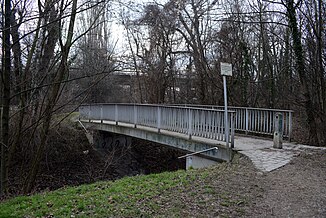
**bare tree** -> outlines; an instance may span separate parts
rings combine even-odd
[[[71,51],[77,49],[72,46],[98,23],[103,28],[103,19],[99,22],[93,22],[85,27],[82,33],[75,34],[76,19],[77,15],[97,7],[103,10],[110,2],[105,0],[95,2],[85,1],[78,5],[76,0],[66,1],[44,0],[33,4],[29,1],[15,1],[6,21],[9,28],[2,28],[5,36],[1,44],[9,43],[7,48],[8,59],[13,58],[13,63],[1,61],[8,71],[6,75],[2,69],[2,103],[5,113],[5,102],[9,109],[1,118],[3,131],[2,140],[3,149],[1,153],[1,190],[5,191],[8,172],[15,162],[16,151],[24,152],[25,157],[22,164],[25,166],[21,176],[27,176],[23,187],[25,193],[31,191],[46,147],[47,137],[53,125],[53,115],[78,96],[85,95],[94,85],[107,76],[102,70],[88,76],[80,75],[71,75],[70,70],[72,63],[76,60]],[[97,76],[96,81],[68,98],[62,99],[64,93],[66,97],[67,84],[83,78],[91,78]],[[108,58],[106,52],[103,57],[107,62],[109,66],[108,72],[113,70],[112,63],[112,58]],[[93,44],[97,43],[108,44],[108,40],[103,41],[94,38]],[[8,132],[9,124],[13,131]],[[80,103],[75,99],[76,104]],[[3,60],[7,57],[5,54]]]
[[[1,169],[0,176],[0,197],[6,193],[7,185],[7,152],[9,144],[9,120],[10,98],[10,85],[11,63],[11,53],[10,30],[11,8],[11,0],[5,0],[4,20],[3,37],[3,57],[2,61],[1,82],[1,101],[2,105],[1,112],[1,162],[0,171]]]

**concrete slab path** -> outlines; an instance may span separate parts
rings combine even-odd
[[[273,148],[273,142],[271,139],[267,139],[255,138],[249,137],[235,136],[235,146],[234,150],[235,150],[251,159],[251,160],[256,168],[263,172],[269,172],[273,170],[277,169],[289,163],[293,158],[301,153],[305,149],[326,149],[326,148],[317,147],[298,144],[294,143],[284,142],[282,149],[277,149]]]

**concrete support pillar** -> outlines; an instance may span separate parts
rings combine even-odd
[[[195,169],[203,168],[211,166],[217,164],[218,162],[208,159],[199,156],[194,155],[186,157],[186,168],[187,170],[192,168]]]
[[[273,147],[275,148],[282,149],[283,133],[283,114],[281,113],[276,113],[274,119],[274,130]]]

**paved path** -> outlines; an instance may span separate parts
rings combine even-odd
[[[286,143],[288,142],[283,143],[283,149],[277,149],[273,148],[273,140],[255,138],[243,137],[235,136],[235,146],[234,150],[236,150],[240,153],[250,158],[256,168],[264,172],[269,172],[273,170],[277,169],[289,163],[292,159],[294,157],[298,155],[305,149],[326,149],[324,148],[302,145],[293,143]]]

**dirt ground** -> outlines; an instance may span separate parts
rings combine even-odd
[[[191,186],[181,186],[177,189],[169,190],[153,199],[148,199],[148,202],[143,202],[146,204],[154,201],[160,205],[159,210],[152,211],[154,216],[161,217],[326,217],[326,151],[319,151],[305,150],[298,156],[293,159],[291,163],[283,167],[268,173],[263,173],[254,168],[249,159],[243,156],[237,156],[232,164],[221,164],[195,175],[199,176]],[[207,176],[203,176],[206,172]]]
[[[254,217],[326,217],[326,151],[319,151],[305,150],[301,155],[293,159],[291,163],[277,170],[258,176],[257,177],[257,181],[264,190],[261,197],[256,199],[250,207],[248,212]]]

